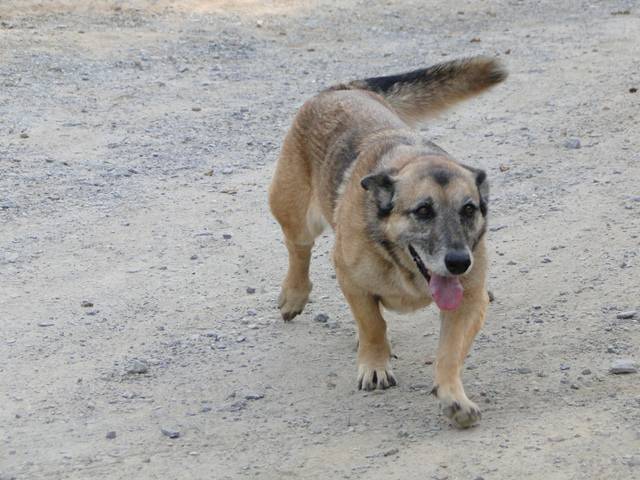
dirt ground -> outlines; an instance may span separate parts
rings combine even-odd
[[[640,6],[635,1],[380,1],[246,2],[143,0],[2,0],[0,14],[0,479],[233,479],[237,478],[500,479],[640,479],[640,374],[612,375],[608,369],[619,359],[640,360],[640,314],[618,315],[640,309],[640,91]],[[275,302],[287,262],[279,228],[267,211],[266,192],[284,133],[301,102],[323,87],[345,80],[405,71],[448,59],[480,53],[501,56],[511,73],[507,83],[426,125],[423,133],[463,162],[487,169],[491,183],[490,286],[496,298],[465,367],[466,393],[483,408],[482,425],[462,432],[450,426],[429,394],[439,322],[434,308],[407,316],[388,315],[399,387],[365,394],[356,389],[354,324],[332,273],[330,232],[318,242],[312,264],[314,292],[305,312],[288,325],[280,320]]]

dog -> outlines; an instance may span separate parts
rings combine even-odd
[[[473,57],[444,63],[398,75],[370,78],[332,86],[307,101],[298,112],[284,141],[269,191],[270,210],[282,228],[288,253],[288,269],[278,301],[282,318],[287,322],[303,311],[312,287],[308,272],[314,239],[330,224],[335,233],[334,258],[336,277],[358,326],[357,385],[362,390],[385,389],[397,383],[390,364],[392,353],[381,308],[399,312],[411,312],[435,302],[440,310],[441,327],[432,393],[438,398],[443,412],[456,426],[466,429],[481,419],[480,409],[466,396],[461,379],[462,364],[484,320],[489,300],[486,287],[487,258],[485,237],[490,189],[485,171],[459,163],[415,129],[416,124],[462,100],[476,95],[505,80],[507,72],[495,58]]]

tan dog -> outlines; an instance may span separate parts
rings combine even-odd
[[[391,350],[381,307],[400,312],[414,311],[435,301],[441,311],[441,333],[435,366],[435,385],[433,389],[446,415],[461,427],[471,426],[481,418],[479,409],[465,394],[460,376],[463,362],[476,335],[483,324],[488,301],[485,281],[487,266],[485,239],[488,191],[485,172],[457,163],[443,150],[422,138],[412,125],[458,101],[474,95],[506,79],[506,73],[497,61],[482,57],[449,62],[397,76],[373,78],[332,87],[304,103],[286,137],[270,190],[270,208],[283,229],[290,262],[278,303],[284,320],[290,320],[302,311],[310,294],[309,263],[314,240],[329,223],[336,235],[334,255],[337,278],[358,325],[358,387],[365,390],[384,388],[397,384],[390,365]]]

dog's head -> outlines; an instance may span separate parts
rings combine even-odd
[[[417,264],[423,263],[427,271],[422,273],[427,277],[432,296],[441,309],[451,310],[458,307],[462,299],[462,287],[458,277],[470,271],[473,265],[475,248],[485,232],[489,187],[484,171],[462,165],[444,156],[420,156],[402,163],[399,168],[382,169],[363,178],[360,185],[368,192],[367,205],[369,212],[369,230],[379,237],[378,241],[388,242],[384,248],[400,250],[413,257]]]

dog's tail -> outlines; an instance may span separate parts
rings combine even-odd
[[[328,90],[351,90],[355,89],[372,91],[383,96],[400,116],[411,124],[433,115],[460,101],[476,95],[506,79],[508,73],[497,59],[479,56],[474,57],[446,62],[425,68],[397,75],[370,78],[333,86]]]

